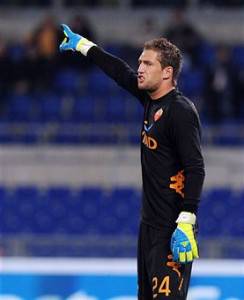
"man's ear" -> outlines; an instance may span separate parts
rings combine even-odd
[[[173,67],[169,66],[168,66],[164,68],[163,69],[163,79],[165,79],[165,80],[173,77]]]

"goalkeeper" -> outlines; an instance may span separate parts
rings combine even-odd
[[[200,144],[201,131],[199,117],[193,103],[181,94],[177,88],[177,79],[181,70],[182,58],[180,50],[173,44],[164,38],[156,39],[146,42],[139,58],[137,73],[133,70],[122,60],[106,52],[91,41],[75,33],[66,25],[62,25],[65,37],[60,46],[60,51],[70,50],[79,52],[87,57],[120,85],[136,97],[144,108],[144,114],[141,135],[141,157],[143,192],[141,220],[138,244],[138,300],[168,299],[181,300],[186,299],[190,278],[193,260],[199,256],[195,233],[196,217],[204,176],[204,164]]]

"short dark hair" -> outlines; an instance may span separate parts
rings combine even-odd
[[[159,60],[161,64],[162,68],[169,66],[173,67],[173,80],[175,85],[180,72],[182,67],[182,56],[181,52],[178,47],[169,41],[165,38],[161,38],[155,39],[145,42],[144,47],[145,50],[153,50],[158,52],[159,54]]]

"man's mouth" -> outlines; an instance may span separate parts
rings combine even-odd
[[[138,82],[142,83],[145,79],[142,75],[138,75]]]

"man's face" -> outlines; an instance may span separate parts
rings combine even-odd
[[[168,67],[163,69],[160,63],[158,56],[158,52],[157,52],[153,50],[144,50],[140,56],[138,62],[139,62],[138,73],[138,88],[143,90],[147,90],[151,92],[156,91],[160,86],[165,79],[169,79],[169,75],[166,71],[167,68],[171,68],[172,67]]]

